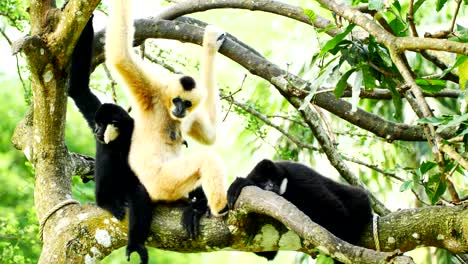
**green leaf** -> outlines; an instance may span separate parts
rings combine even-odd
[[[399,192],[403,192],[413,187],[414,183],[412,180],[408,180],[406,181],[401,185],[399,190],[401,191]]]
[[[429,161],[425,161],[423,162],[422,162],[419,169],[423,175],[424,174],[427,173],[427,172],[436,166],[437,166],[437,163]]]
[[[324,56],[328,51],[332,49],[346,37],[352,30],[355,26],[355,24],[350,24],[346,29],[345,31],[337,35],[333,38],[328,41],[327,42],[323,47],[319,54],[319,56]]]
[[[392,20],[388,23],[394,34],[395,34],[398,36],[403,36],[407,35],[404,33],[406,32],[408,28],[406,24],[407,23],[405,23],[397,17],[396,18]]]
[[[468,60],[468,56],[464,55],[459,55],[461,56],[457,56],[457,58],[454,64],[450,67],[444,70],[441,75],[440,78],[444,77],[444,76],[455,68],[462,64],[467,58]]]
[[[367,65],[363,65],[361,68],[363,72],[363,78],[364,87],[367,89],[371,89],[376,87],[376,80],[373,74],[372,73],[372,68]]]
[[[446,4],[447,0],[437,0],[436,5],[436,11],[438,12],[442,9],[445,4]]]
[[[417,123],[422,124],[430,124],[437,125],[441,123],[440,119],[436,117],[429,117],[427,118],[422,118],[418,120],[417,119]]]
[[[335,88],[334,93],[336,97],[336,98],[340,98],[343,94],[347,86],[347,81],[351,74],[355,71],[356,71],[356,68],[353,68],[349,70],[344,74],[343,75],[338,82]]]
[[[313,24],[315,19],[316,19],[316,15],[315,12],[310,9],[304,9],[304,14],[306,14],[309,18],[312,24]]]
[[[454,37],[450,37],[449,40],[458,41],[458,42],[467,43],[468,41],[468,28],[466,28],[459,24],[457,24],[457,28],[455,32],[454,33],[455,36]]]
[[[386,49],[380,46],[379,45],[376,49],[377,53],[387,67],[392,67],[393,63],[392,59],[391,59],[390,55]]]
[[[319,254],[316,260],[316,264],[331,264],[335,263],[333,259],[332,258],[327,256],[323,254]]]
[[[420,7],[425,1],[426,0],[420,0],[416,1],[416,2],[413,7],[413,12],[415,15],[417,11]]]
[[[369,0],[369,5],[368,3],[369,10],[374,10],[379,11],[383,9],[384,9],[385,5],[382,0]]]
[[[432,204],[434,204],[438,202],[441,196],[445,193],[446,189],[447,186],[445,181],[443,181],[443,180],[440,173],[435,174],[430,176],[428,181],[425,185],[425,189],[426,193],[430,200]]]
[[[396,9],[398,12],[398,13],[402,13],[401,12],[402,9],[400,4],[399,1],[394,1],[392,7]]]
[[[438,126],[436,132],[439,132],[449,127],[456,127],[463,123],[465,123],[468,119],[468,113],[466,113],[462,115],[458,115],[450,116],[452,120],[449,120]]]
[[[396,89],[397,85],[396,84],[392,79],[388,78],[384,78],[385,82],[383,83],[385,88],[387,88],[391,93],[392,97],[392,101],[395,107],[396,112],[395,110],[394,116],[396,119],[400,119],[402,115],[402,101],[401,97],[399,93]]]
[[[418,85],[425,91],[431,93],[436,93],[440,91],[445,88],[446,88],[446,82],[445,80],[433,79],[423,79],[419,78],[415,80],[417,85]]]

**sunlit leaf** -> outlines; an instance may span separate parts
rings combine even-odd
[[[317,258],[315,263],[318,264],[331,264],[335,263],[333,259],[333,258],[327,256],[323,254],[319,254]]]
[[[316,15],[315,12],[310,9],[304,9],[304,14],[306,14],[309,18],[312,24],[313,24],[315,19],[316,19]]]
[[[350,24],[346,29],[345,31],[337,35],[333,38],[331,39],[325,44],[320,52],[319,56],[321,56],[325,55],[328,51],[332,49],[350,33],[355,26],[354,24]]]
[[[415,14],[420,7],[425,1],[426,0],[418,0],[418,2],[417,0],[415,4],[414,2],[413,10],[413,14]]]
[[[436,11],[438,12],[443,8],[447,1],[448,0],[437,0],[436,5]]]
[[[459,55],[456,60],[454,64],[450,67],[444,70],[441,75],[440,78],[444,77],[445,75],[454,69],[454,68],[459,66],[463,64],[465,61],[468,62],[468,56],[463,55]],[[464,67],[460,67],[459,70],[462,70],[463,68]],[[468,70],[466,74],[467,74],[466,78],[468,78],[468,72]],[[468,68],[468,63],[466,66],[467,70]],[[462,76],[459,77],[462,78]]]

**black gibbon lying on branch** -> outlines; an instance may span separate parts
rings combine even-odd
[[[338,237],[352,244],[356,243],[364,230],[372,221],[372,211],[367,193],[359,188],[338,183],[323,176],[314,170],[300,163],[285,161],[274,162],[266,159],[258,163],[246,178],[237,178],[228,189],[228,207],[232,209],[242,189],[247,186],[256,186],[262,189],[277,193],[293,204],[314,221]],[[191,237],[196,237],[198,233],[198,227],[201,216],[208,210],[202,192],[194,193],[190,205],[184,209],[182,223]],[[277,251],[257,252],[255,254],[271,260],[276,256]]]
[[[93,46],[94,33],[91,16],[77,43],[71,59],[71,66],[68,87],[68,94],[73,100],[95,134],[96,138],[96,153],[94,178],[96,185],[95,190],[96,202],[98,206],[108,211],[120,221],[125,217],[125,207],[129,206],[129,227],[127,249],[127,255],[135,251],[140,255],[141,263],[148,263],[148,255],[144,243],[149,234],[152,217],[153,208],[151,200],[146,190],[132,171],[128,163],[128,156],[134,125],[134,121],[124,109],[114,104],[102,104],[89,88],[89,83]]]

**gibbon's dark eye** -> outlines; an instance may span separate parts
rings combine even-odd
[[[175,104],[179,103],[183,100],[179,97],[175,97],[177,98],[172,99],[172,102]]]
[[[192,102],[188,100],[187,99],[184,103],[184,105],[187,109],[188,108],[192,107]]]
[[[192,77],[188,76],[182,76],[184,77],[180,78],[180,82],[182,86],[185,91],[190,91],[195,88],[195,81]]]

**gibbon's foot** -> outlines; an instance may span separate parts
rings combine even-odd
[[[221,29],[213,25],[207,25],[205,29],[204,38],[204,43],[213,43],[215,47],[211,47],[217,52],[222,45],[227,36],[227,34]]]
[[[140,258],[140,263],[143,264],[148,264],[148,253],[146,248],[144,244],[139,244],[135,245],[127,245],[126,251],[127,261],[130,261],[130,257],[133,252],[137,252],[139,254]]]
[[[124,219],[126,212],[125,208],[122,203],[122,205],[113,204],[109,205],[99,205],[99,204],[97,205],[109,212],[117,219],[120,221]]]
[[[217,213],[222,216],[223,216],[227,214],[229,210],[229,208],[227,204],[226,205],[222,210]]]

